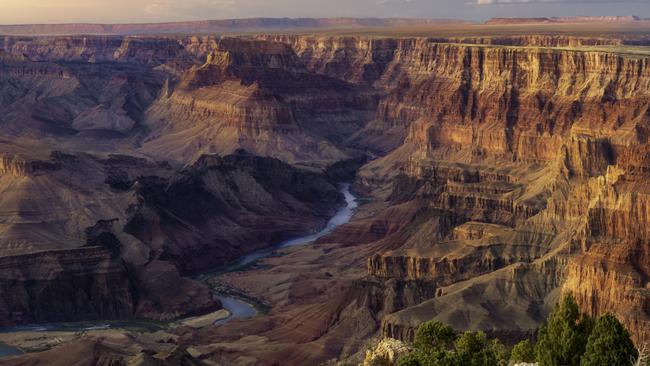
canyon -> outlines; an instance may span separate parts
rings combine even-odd
[[[460,330],[482,330],[509,343],[534,334],[562,293],[572,292],[583,311],[595,316],[611,311],[627,326],[638,346],[650,341],[649,219],[650,37],[648,28],[588,36],[574,30],[552,35],[523,28],[505,33],[497,26],[482,26],[475,32],[385,35],[273,32],[232,36],[188,34],[147,36],[79,35],[39,36],[4,34],[0,46],[0,326],[99,320],[147,320],[169,324],[157,332],[111,329],[62,335],[61,345],[29,348],[36,352],[1,360],[1,364],[32,364],[55,357],[64,365],[80,359],[100,359],[103,364],[166,364],[311,365],[363,360],[368,343],[379,336],[411,341],[419,324],[435,318]],[[360,203],[351,220],[305,246],[281,248],[240,268],[225,270],[243,256],[321,230],[346,201],[338,186],[347,181]],[[257,316],[194,327],[176,321],[221,310],[215,291],[226,290],[259,307]],[[15,343],[21,335],[1,334],[0,342]]]

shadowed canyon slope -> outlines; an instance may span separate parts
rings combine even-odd
[[[50,162],[54,168],[28,173],[11,172],[3,174],[3,267],[2,320],[4,324],[32,322],[130,318],[134,316],[158,319],[170,318],[218,306],[204,286],[181,277],[223,265],[250,251],[322,225],[342,199],[332,183],[321,175],[299,171],[279,161],[240,153],[222,158],[205,156],[184,170],[174,173],[168,165],[150,165],[145,160],[113,155],[103,159],[87,155],[55,155]],[[187,292],[180,293],[172,286],[179,286]]]
[[[554,36],[533,34],[521,36],[393,37],[353,37],[330,35],[301,35],[133,37],[3,37],[0,54],[0,178],[2,182],[0,235],[0,322],[6,324],[95,319],[170,319],[220,308],[210,295],[210,285],[227,286],[271,307],[266,314],[217,326],[172,330],[181,357],[236,364],[310,364],[356,356],[370,338],[380,335],[409,340],[420,322],[435,318],[460,329],[481,329],[508,340],[535,331],[563,291],[572,291],[583,310],[593,315],[614,311],[630,330],[639,344],[650,339],[648,243],[649,200],[650,52],[643,38]],[[359,169],[352,189],[365,200],[352,221],[307,247],[287,249],[239,272],[214,275],[207,283],[190,280],[190,276],[223,267],[242,255],[322,227],[344,201],[335,184],[367,155],[376,158]],[[87,338],[67,347],[85,350]],[[42,295],[52,300],[53,307],[43,308]]]

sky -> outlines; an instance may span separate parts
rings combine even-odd
[[[523,17],[589,15],[635,15],[650,18],[650,0],[616,0],[612,1],[598,0],[0,0],[0,24],[89,22],[96,23],[121,23],[257,17],[408,17],[449,18],[479,21],[494,17]]]

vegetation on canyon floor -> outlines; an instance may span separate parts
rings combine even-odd
[[[397,366],[494,366],[536,362],[541,366],[608,366],[639,365],[643,364],[628,331],[612,314],[606,314],[595,320],[580,311],[572,295],[569,294],[563,298],[550,315],[546,324],[540,328],[535,345],[528,339],[522,340],[509,351],[498,339],[489,339],[485,333],[467,331],[459,335],[452,327],[436,321],[429,321],[420,325],[416,333],[412,348],[398,359]]]

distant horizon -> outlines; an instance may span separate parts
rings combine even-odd
[[[483,24],[493,19],[529,19],[544,18],[553,19],[599,17],[635,17],[643,21],[650,20],[650,17],[642,17],[630,14],[613,14],[609,15],[572,15],[568,16],[564,15],[534,16],[497,16],[479,20],[458,18],[442,18],[415,16],[335,16],[313,17],[308,16],[292,17],[288,16],[266,17],[252,16],[248,17],[191,19],[181,20],[141,21],[127,22],[98,22],[86,21],[56,22],[10,23],[0,23],[0,26],[29,26],[52,25],[138,25],[158,24],[181,23],[195,23],[217,21],[237,21],[254,20],[258,19],[262,20],[324,20],[331,19],[370,20],[374,19],[381,20],[411,20],[450,22],[469,23],[478,25]]]
[[[499,17],[607,16],[638,16],[644,18],[650,18],[650,0],[460,0],[330,0],[326,2],[315,0],[238,0],[113,0],[109,2],[104,0],[3,0],[3,11],[0,15],[0,25],[58,24],[141,24],[217,20],[264,18],[406,18],[451,19],[472,22],[483,22],[489,18]]]
[[[434,21],[451,21],[471,23],[481,24],[490,19],[479,21],[455,18],[439,18],[408,16],[399,17],[383,16],[370,16],[366,17],[344,16],[318,17],[311,17],[307,16],[301,17],[291,17],[287,16],[267,17],[249,16],[251,17],[216,18],[203,18],[180,20],[143,21],[127,22],[68,22],[40,23],[36,22],[32,23],[0,23],[1,26],[43,25],[72,25],[77,24],[100,25],[139,25],[154,24],[177,23],[220,21],[235,21],[242,20],[269,19],[275,20],[284,19],[296,20],[303,19],[383,19],[381,20],[398,19],[429,20]],[[619,15],[622,16],[632,16],[630,15]]]

